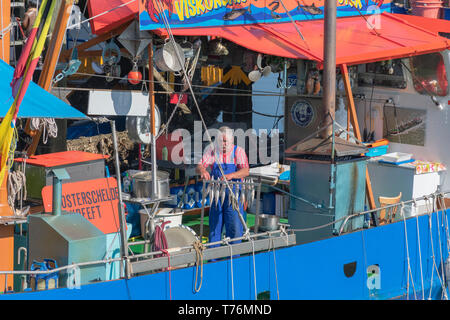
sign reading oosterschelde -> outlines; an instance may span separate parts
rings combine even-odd
[[[139,8],[140,30],[166,29],[162,18],[161,9],[163,10],[168,22],[172,28],[206,27],[238,25],[247,25],[263,23],[271,23],[290,22],[291,18],[297,21],[317,19],[324,19],[324,0],[199,0],[139,0]],[[390,10],[391,0],[337,0],[337,17],[342,17],[372,14]]]

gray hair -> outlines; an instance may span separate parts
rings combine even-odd
[[[223,126],[219,128],[219,130],[222,134],[226,135],[230,138],[233,138],[233,130],[229,127],[227,126]]]

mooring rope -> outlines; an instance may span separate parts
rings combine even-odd
[[[417,236],[418,242],[419,258],[420,270],[421,278],[422,296],[422,300],[425,300],[424,282],[423,275],[423,269],[421,252],[420,235],[419,226],[418,217],[416,214],[416,220]],[[414,211],[417,215],[417,205],[415,201],[414,200],[413,206],[414,204]]]
[[[195,293],[199,292],[201,288],[203,279],[203,252],[205,248],[205,246],[200,242],[202,241],[198,240],[193,243],[193,247],[196,252],[196,272],[195,276],[194,289]],[[200,282],[197,288],[199,264],[200,266]]]
[[[407,258],[407,269],[408,267],[407,276],[407,300],[409,300],[409,280],[411,276],[411,281],[413,289],[415,300],[417,300],[415,287],[410,262],[409,248],[408,244],[407,229],[406,220],[404,212],[404,204],[402,201],[400,211],[401,215],[403,218],[404,226],[405,242]]]
[[[231,277],[232,297],[232,300],[235,300],[234,291],[234,283],[233,266],[233,253],[231,244],[229,242],[230,238],[228,237],[223,239],[224,244],[225,244],[229,247],[230,251],[230,263],[231,273],[230,271]]]
[[[426,197],[425,202],[428,213],[428,217],[430,234],[430,238],[432,253],[432,271],[430,287],[429,295],[428,299],[431,300],[432,291],[433,287],[433,282],[434,270],[436,270],[437,276],[441,285],[441,286],[445,291],[444,285],[441,278],[439,274],[439,270],[436,264],[433,240],[432,231],[432,218],[431,220],[432,209],[433,205],[428,203],[431,201],[428,197],[427,199]],[[429,206],[429,205],[431,206],[431,211]]]

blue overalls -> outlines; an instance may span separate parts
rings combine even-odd
[[[218,201],[217,206],[215,203],[211,203],[209,214],[209,226],[210,230],[209,237],[209,242],[213,242],[220,241],[222,233],[223,227],[225,224],[225,235],[231,239],[243,236],[243,227],[237,211],[233,210],[232,203],[229,204],[229,191],[227,187],[226,194],[223,204]],[[234,148],[231,159],[232,163],[222,164],[222,167],[224,174],[229,174],[237,171],[235,156],[237,146],[234,146]],[[218,165],[215,162],[212,168],[211,175],[216,180],[222,176]],[[247,219],[243,209],[243,204],[239,202],[239,209],[245,221]],[[229,185],[234,191],[237,184],[233,189],[233,185]],[[233,179],[233,181],[238,181],[241,179]],[[233,243],[237,243],[241,241],[230,242]]]

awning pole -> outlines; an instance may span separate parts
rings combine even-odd
[[[324,7],[324,56],[323,83],[323,95],[324,119],[328,119],[325,124],[330,123],[335,116],[336,88],[336,9],[336,1],[332,0],[326,0]],[[321,137],[325,139],[329,137],[332,133],[333,126],[329,126],[327,129],[321,132]],[[332,116],[328,118],[328,114]]]
[[[346,64],[342,64],[340,67],[343,80],[348,101],[348,109],[349,119],[353,127],[354,134],[359,141],[362,141],[361,136],[359,125],[357,117],[356,110],[351,87],[348,73],[348,69]],[[366,170],[366,196],[368,200],[371,211],[376,208],[369,173],[367,168]],[[372,212],[372,219],[375,226],[377,225],[376,212]]]
[[[150,116],[150,126],[151,142],[150,146],[151,150],[151,160],[152,182],[152,193],[151,195],[152,199],[156,199],[157,195],[157,180],[156,145],[156,141],[155,136],[156,138],[155,117],[155,100],[154,93],[153,70],[153,47],[151,42],[148,46],[149,68],[149,94]]]

